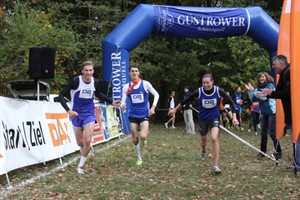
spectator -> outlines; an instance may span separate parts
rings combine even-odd
[[[175,91],[173,90],[172,90],[170,95],[168,99],[168,103],[169,111],[173,109],[174,109],[175,105],[175,101],[174,99],[175,95]],[[174,128],[172,129],[176,128],[175,125],[175,114],[170,116],[172,117],[169,119],[168,120],[166,123],[164,123],[165,128],[168,128],[169,123],[170,123],[173,125],[169,128]]]
[[[272,63],[272,68],[275,70],[276,74],[279,74],[279,79],[275,91],[271,89],[267,88],[263,90],[262,91],[259,95],[268,97],[269,98],[281,99],[282,104],[284,112],[284,121],[286,125],[286,127],[290,127],[291,129],[292,134],[293,134],[292,125],[291,100],[290,79],[290,67],[287,60],[286,56],[282,55],[278,55],[273,58]],[[293,162],[292,167],[293,170],[298,171],[300,170],[300,138],[299,136],[297,142],[295,145],[295,151],[293,156],[294,158]]]
[[[229,101],[225,99],[224,101],[223,99],[223,105],[224,103],[223,109],[221,109],[222,118],[223,126],[229,128],[227,129],[231,129],[232,127],[232,112],[230,106],[230,101]],[[228,92],[226,92],[229,97],[230,95],[230,93]]]
[[[242,113],[243,99],[243,95],[241,89],[241,87],[239,86],[237,87],[236,88],[232,98],[235,104],[236,116],[239,122],[239,125],[237,127],[239,130],[244,131],[244,128],[242,126]]]
[[[248,93],[250,100],[254,101],[258,100],[261,113],[262,116],[261,121],[261,151],[265,153],[266,153],[267,149],[268,137],[268,133],[273,142],[275,151],[273,155],[275,156],[276,154],[276,160],[281,158],[282,156],[282,152],[281,147],[279,141],[276,140],[276,131],[275,126],[276,122],[275,118],[276,110],[276,103],[275,99],[272,99],[264,97],[260,97],[257,93],[262,90],[266,88],[273,90],[275,90],[274,81],[274,79],[266,72],[260,72],[257,76],[257,89],[253,89],[255,88],[249,83],[245,85],[248,90]],[[260,153],[257,155],[260,157],[264,157],[264,155]]]
[[[259,102],[258,103],[257,99],[253,99],[253,101],[249,98],[248,104],[249,104],[248,112],[249,114],[249,121],[248,132],[251,132],[253,127],[254,133],[256,135],[258,135],[257,131],[258,127],[259,122],[260,124],[260,118],[259,120],[260,115]]]
[[[183,106],[183,113],[185,125],[186,130],[187,134],[195,134],[195,129],[193,117],[193,112],[192,108],[194,100],[195,99],[192,99],[189,101],[184,105]],[[185,86],[184,89],[184,95],[183,99],[186,99],[191,93],[188,86]]]

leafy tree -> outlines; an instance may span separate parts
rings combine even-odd
[[[57,74],[56,83],[64,83],[62,76],[64,76],[63,69],[60,68],[60,63],[68,62],[74,53],[75,54],[78,50],[74,34],[66,28],[58,27],[52,22],[50,14],[30,8],[27,4],[22,4],[16,3],[11,16],[6,15],[7,19],[7,28],[3,30],[3,34],[1,36],[1,44],[2,49],[0,53],[1,60],[0,61],[1,71],[0,75],[2,88],[6,86],[5,85],[8,81],[28,78],[27,72],[28,68],[29,52],[29,48],[39,45],[53,47],[57,49],[56,62],[56,66],[59,66],[56,70]]]
[[[56,77],[51,81],[52,91],[57,93],[68,80],[80,73],[79,66],[83,60],[91,59],[96,63],[95,77],[100,77],[102,65],[102,52],[101,40],[113,30],[140,3],[163,5],[222,7],[237,7],[260,6],[278,22],[283,1],[251,0],[134,0],[113,0],[109,1],[103,0],[40,0],[20,1],[8,0],[1,4],[0,15],[0,25],[1,29],[0,40],[2,45],[0,51],[0,68],[1,88],[5,88],[5,83],[10,80],[27,78],[28,58],[28,48],[39,44],[56,48]],[[142,76],[153,83],[158,90],[162,98],[169,94],[169,90],[174,89],[180,93],[184,85],[189,85],[193,90],[201,84],[201,78],[204,73],[213,73],[216,83],[231,92],[235,86],[255,79],[257,73],[262,70],[269,71],[269,54],[264,50],[249,37],[236,37],[201,39],[166,37],[151,35],[131,52],[131,62],[142,66]],[[165,109],[166,101],[162,99],[160,107]]]

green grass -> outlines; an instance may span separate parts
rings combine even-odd
[[[220,150],[220,166],[222,170],[222,175],[212,175],[211,170],[212,166],[211,143],[210,137],[207,150],[208,155],[204,161],[199,160],[200,138],[199,133],[193,136],[183,135],[183,126],[175,129],[166,129],[161,125],[151,125],[150,133],[147,145],[142,148],[143,163],[141,167],[135,165],[136,158],[133,149],[131,137],[122,137],[123,141],[115,146],[107,148],[111,144],[118,141],[118,139],[107,143],[98,145],[94,147],[96,151],[94,160],[88,160],[86,164],[86,173],[80,176],[76,172],[77,160],[64,168],[24,186],[15,188],[8,192],[3,193],[0,199],[121,199],[125,200],[130,199],[235,199],[300,199],[300,178],[295,178],[293,172],[285,169],[291,164],[292,150],[291,140],[288,135],[281,140],[283,151],[283,158],[277,167],[269,158],[257,159],[257,152],[245,145],[226,133],[221,131],[219,136]],[[31,177],[48,171],[60,165],[58,161],[51,161],[46,166],[37,165],[13,171],[9,173],[13,186]],[[256,136],[252,133],[234,131],[235,133],[259,148],[260,136]],[[0,186],[0,191],[6,191],[6,177],[1,175]],[[79,157],[78,152],[66,157],[63,162]],[[273,145],[269,139],[268,147],[270,155]]]

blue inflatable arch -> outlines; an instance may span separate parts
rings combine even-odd
[[[111,83],[113,99],[121,99],[123,85],[129,81],[129,77],[128,70],[130,62],[129,52],[144,40],[150,34],[157,34],[165,36],[172,36],[196,38],[203,38],[224,37],[245,35],[249,36],[263,48],[269,52],[270,58],[276,55],[277,51],[277,46],[279,27],[278,23],[271,18],[268,14],[259,7],[235,8],[221,8],[199,7],[164,6],[140,4],[136,9],[132,11],[130,15],[123,20],[113,31],[102,40],[102,80]],[[129,134],[129,123],[125,121],[124,128],[124,132]]]

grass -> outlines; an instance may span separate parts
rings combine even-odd
[[[77,160],[66,167],[39,179],[32,183],[9,190],[5,189],[6,181],[5,176],[1,176],[0,185],[1,199],[120,199],[125,200],[130,199],[194,199],[300,199],[299,179],[292,172],[285,169],[291,164],[292,147],[290,137],[286,136],[281,141],[283,152],[283,158],[277,167],[269,158],[257,159],[257,152],[224,132],[220,132],[219,140],[220,144],[220,166],[222,170],[222,175],[215,175],[211,174],[212,162],[210,138],[207,150],[208,155],[204,161],[199,160],[199,134],[191,136],[183,135],[183,126],[172,129],[166,129],[161,125],[151,125],[150,133],[147,145],[142,150],[143,162],[142,166],[136,166],[131,137],[127,136],[122,137],[122,141],[112,147],[108,147],[119,139],[104,144],[96,145],[94,159],[89,159],[86,164],[85,174],[79,176],[76,172]],[[16,185],[20,182],[42,173],[48,172],[59,165],[59,161],[53,161],[43,165],[37,165],[13,171],[9,173],[12,185]],[[233,131],[238,135],[259,148],[260,136],[256,136],[252,133]],[[66,162],[79,157],[78,152],[63,159]],[[268,147],[270,155],[273,146],[269,139]]]

